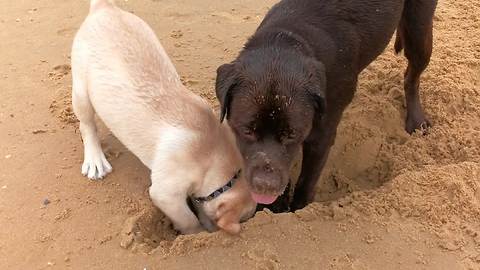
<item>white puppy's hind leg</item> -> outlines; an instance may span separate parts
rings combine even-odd
[[[112,168],[110,164],[107,160],[102,150],[99,138],[98,139],[97,130],[94,117],[95,113],[89,99],[86,87],[82,80],[81,80],[73,74],[72,99],[73,110],[80,122],[80,129],[84,145],[84,160],[81,171],[83,175],[87,176],[90,179],[100,179],[112,171]]]

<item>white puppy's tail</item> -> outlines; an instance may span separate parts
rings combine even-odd
[[[101,8],[114,5],[114,0],[91,0],[90,3],[90,11],[88,12],[92,13]]]

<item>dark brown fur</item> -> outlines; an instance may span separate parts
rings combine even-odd
[[[252,190],[258,193],[273,195],[281,194],[289,182],[288,173],[295,154],[303,148],[303,161],[301,174],[290,206],[292,210],[301,208],[312,201],[315,193],[314,189],[335,139],[337,127],[344,110],[353,98],[359,73],[367,66],[384,50],[396,29],[397,33],[395,49],[398,54],[403,48],[409,65],[405,73],[405,88],[407,108],[406,131],[410,133],[417,129],[423,130],[431,125],[423,112],[419,97],[419,77],[428,64],[432,49],[432,20],[437,0],[284,0],[272,8],[239,55],[232,63],[220,66],[217,71],[216,92],[222,106],[222,120],[226,116],[234,131],[246,165],[246,176]]]

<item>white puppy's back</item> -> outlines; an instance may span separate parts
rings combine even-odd
[[[78,32],[73,44],[72,55],[72,66],[74,74],[82,74],[75,78],[85,85],[91,102],[97,114],[120,140],[150,168],[154,154],[153,146],[158,142],[160,132],[151,127],[160,126],[181,128],[186,125],[190,129],[195,127],[204,129],[211,125],[210,107],[200,98],[184,88],[174,67],[153,31],[144,21],[133,15],[103,1],[92,1],[90,13]]]

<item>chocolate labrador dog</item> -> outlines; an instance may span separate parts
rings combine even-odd
[[[279,198],[289,182],[289,171],[296,153],[303,148],[303,160],[301,172],[290,206],[291,211],[302,208],[314,199],[316,185],[330,149],[334,142],[338,125],[344,110],[351,101],[355,92],[359,73],[373,61],[386,47],[396,28],[397,32],[395,47],[397,53],[404,49],[408,63],[404,84],[406,99],[406,132],[411,133],[418,129],[423,131],[431,125],[423,111],[419,96],[419,82],[420,76],[429,63],[432,49],[432,22],[437,0],[283,0],[273,7],[235,60],[217,68],[216,94],[221,104],[221,121],[226,117],[234,131],[246,165],[245,172],[254,199],[260,204],[270,204],[276,200],[280,203],[285,202]],[[276,210],[286,210],[288,204]]]

